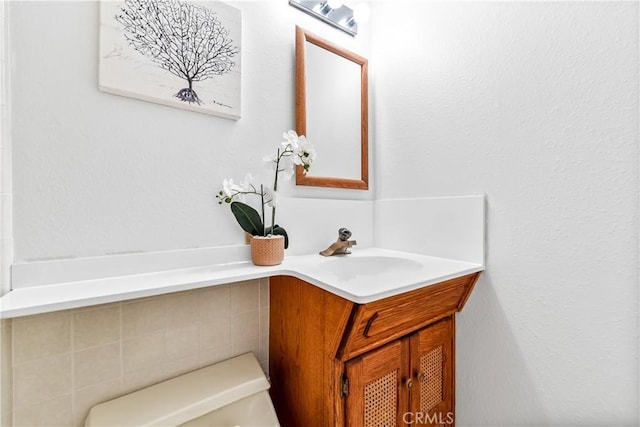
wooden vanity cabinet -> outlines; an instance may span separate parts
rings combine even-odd
[[[282,427],[324,426],[341,427],[427,425],[453,425],[455,402],[455,313],[462,309],[479,275],[475,273],[395,296],[364,304],[356,304],[294,277],[280,276],[271,279],[269,361],[272,399]]]

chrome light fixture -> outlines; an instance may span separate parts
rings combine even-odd
[[[353,36],[357,35],[358,26],[354,14],[354,10],[345,5],[339,0],[289,0],[289,4],[308,14]]]

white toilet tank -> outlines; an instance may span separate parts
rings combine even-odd
[[[268,393],[269,383],[255,357],[252,353],[248,353],[165,381],[127,395],[94,406],[90,411],[84,426],[213,426],[217,427],[236,426],[280,426]]]

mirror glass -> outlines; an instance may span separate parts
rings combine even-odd
[[[296,175],[296,184],[301,185],[362,189],[368,189],[368,128],[367,63],[366,59],[315,36],[298,27],[296,37],[296,129],[299,134],[304,134],[315,144],[318,155],[309,173],[305,175],[299,166]]]

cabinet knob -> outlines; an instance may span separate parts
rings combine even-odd
[[[410,389],[413,387],[413,381],[412,379],[408,379],[406,383],[407,388]]]
[[[422,383],[426,380],[426,376],[424,372],[420,373],[418,377],[418,381]]]

